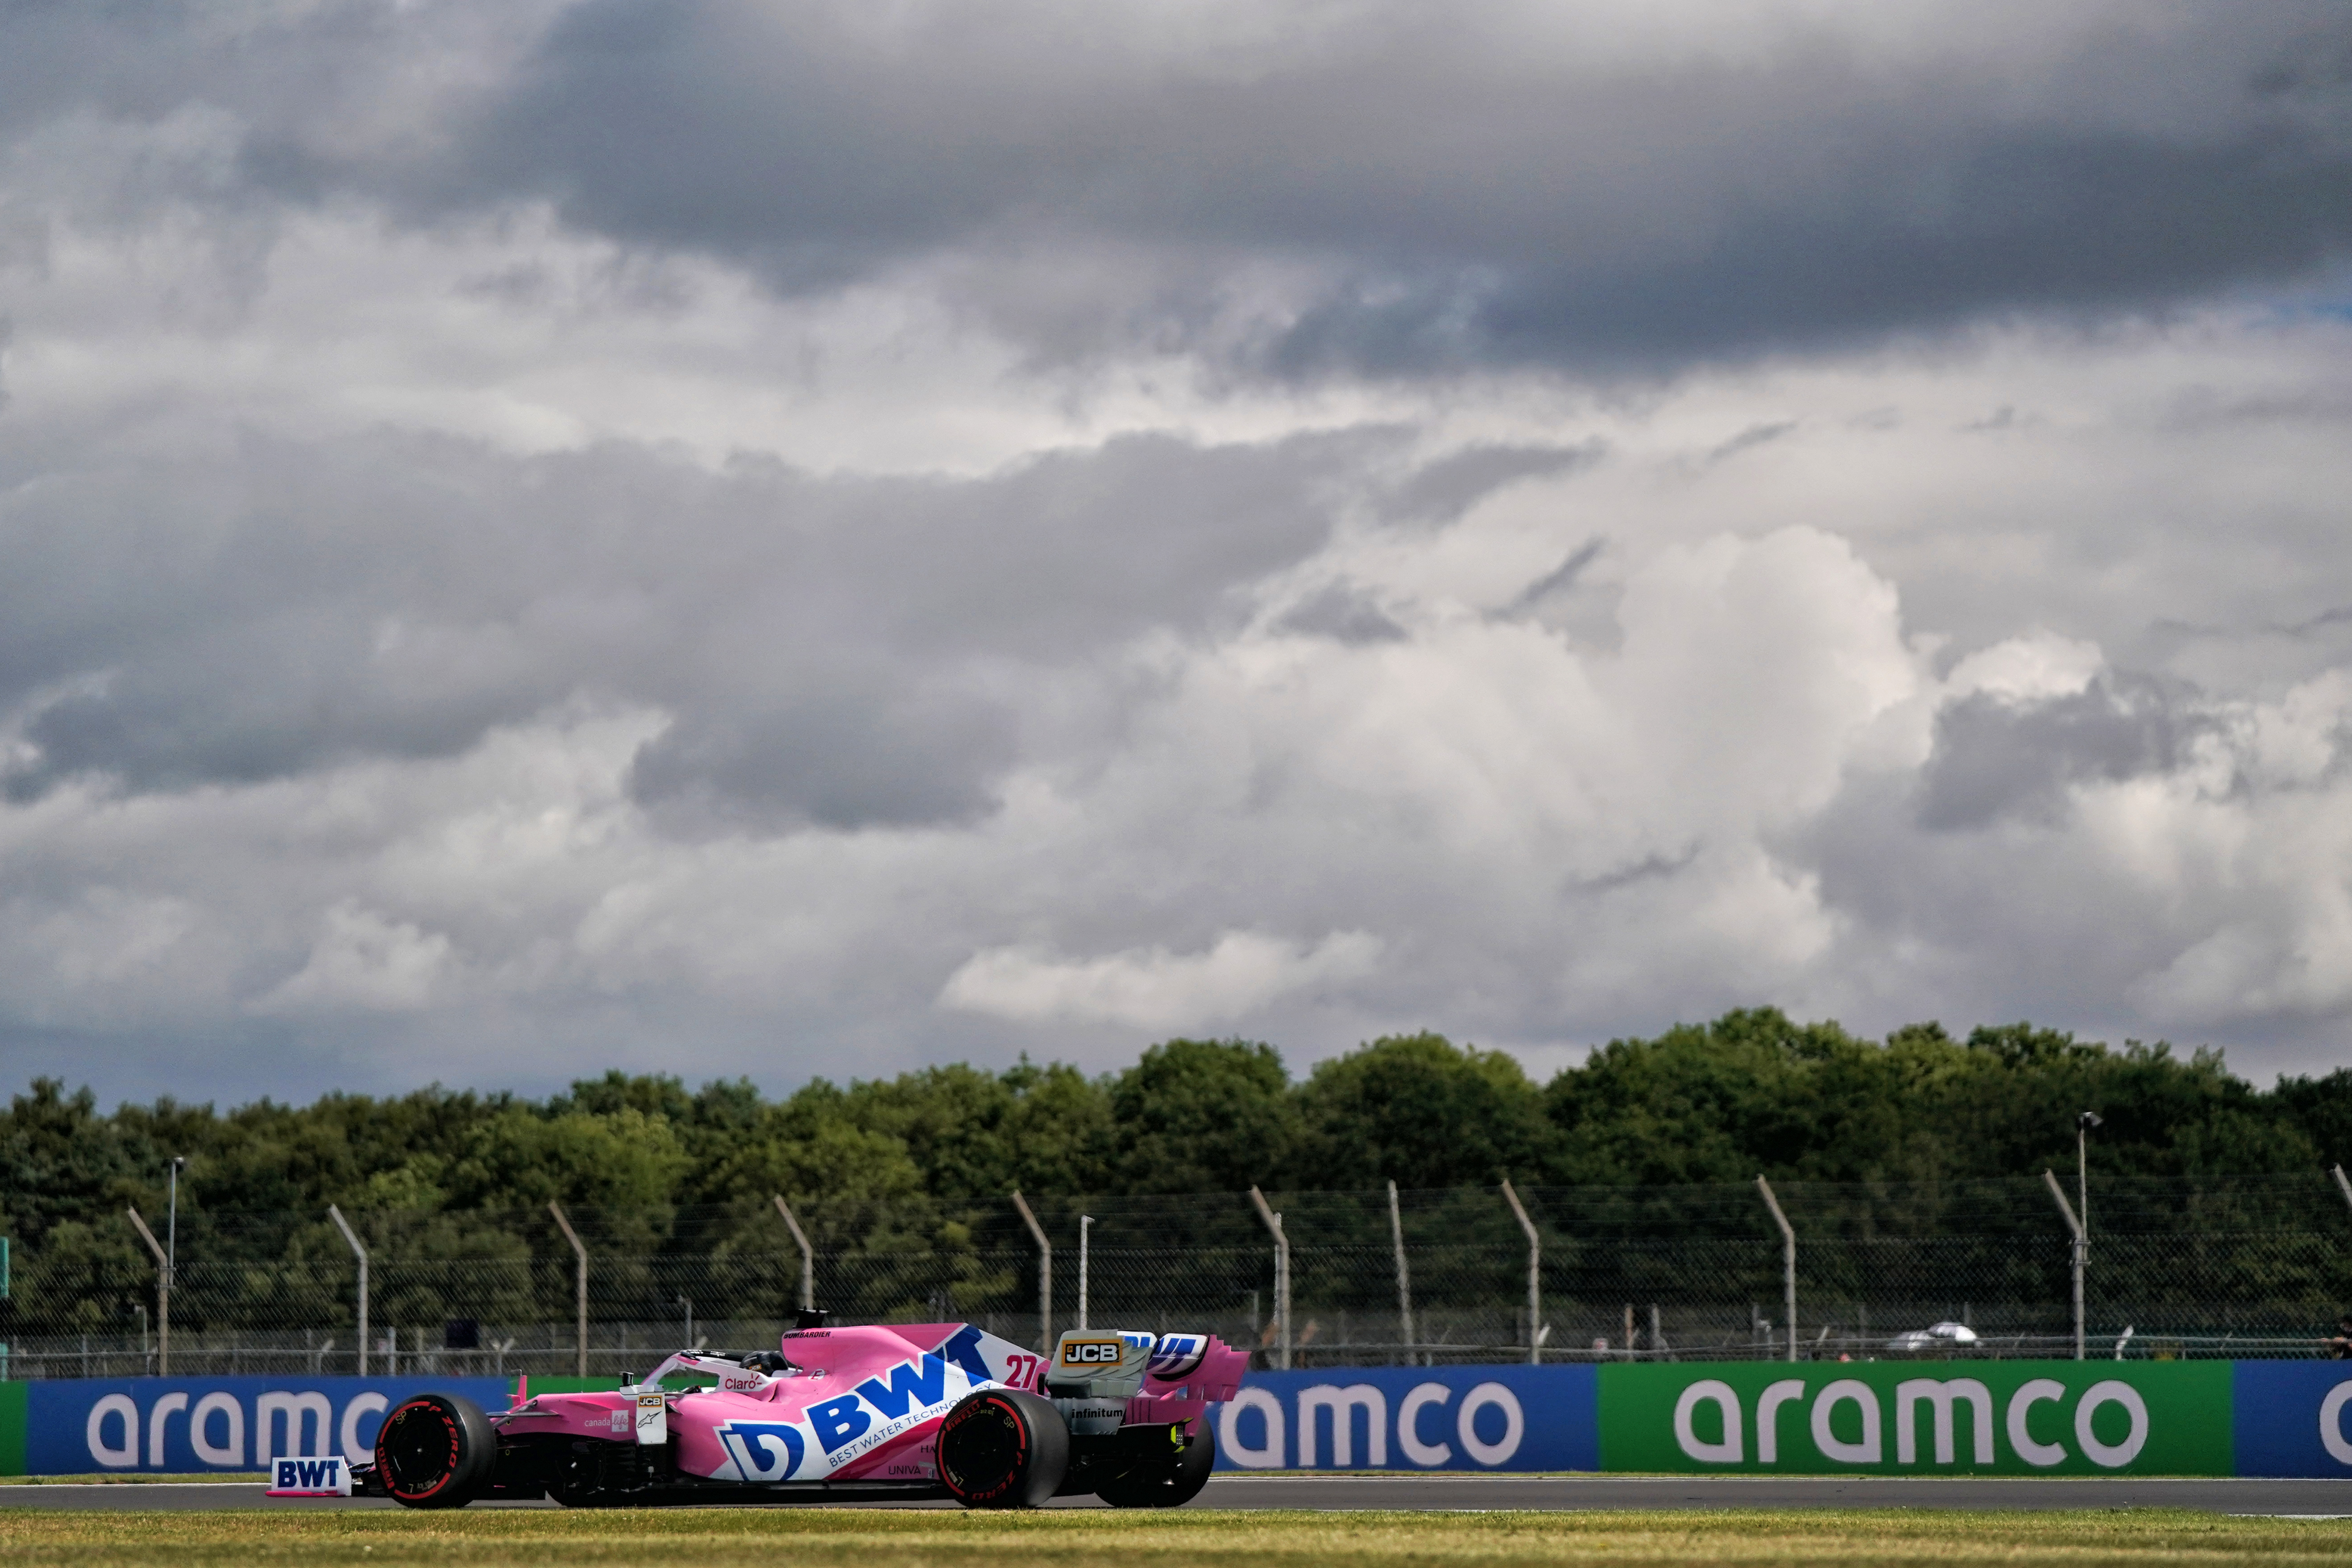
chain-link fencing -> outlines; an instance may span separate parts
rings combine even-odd
[[[583,1357],[577,1253],[548,1210],[348,1215],[368,1262],[369,1370],[621,1374],[688,1345],[742,1350],[772,1345],[800,1303],[804,1267],[836,1321],[972,1321],[1010,1340],[1042,1346],[1049,1324],[1206,1330],[1255,1351],[1262,1366],[1404,1363],[2074,1354],[2073,1245],[2044,1180],[1963,1184],[1777,1184],[1777,1196],[1797,1236],[1793,1347],[1781,1235],[1754,1185],[1521,1189],[1534,1243],[1500,1190],[1268,1194],[1264,1216],[1246,1193],[1028,1200],[1050,1260],[1011,1199],[960,1213],[812,1201],[795,1206],[808,1255],[769,1194],[714,1207],[567,1213],[588,1262]],[[2101,1356],[2317,1355],[2352,1300],[2352,1205],[2326,1173],[2201,1184],[2090,1183],[2084,1315],[2086,1353]],[[326,1214],[190,1212],[179,1213],[168,1355],[175,1374],[358,1370],[359,1258]],[[16,1251],[15,1290],[0,1307],[7,1377],[131,1375],[163,1365],[162,1270],[127,1220],[67,1226]]]

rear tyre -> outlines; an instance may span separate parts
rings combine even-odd
[[[938,1446],[940,1479],[951,1495],[969,1508],[1034,1508],[1053,1497],[1067,1472],[1069,1454],[1068,1430],[1060,1414],[1044,1398],[1024,1391],[998,1388],[975,1391],[951,1409],[942,1422]]]
[[[412,1397],[394,1408],[382,1423],[374,1449],[376,1468],[392,1498],[408,1507],[425,1509],[464,1507],[486,1488],[497,1458],[496,1433],[478,1406],[460,1395],[429,1393]]]
[[[1214,1450],[1211,1422],[1205,1416],[1199,1419],[1195,1434],[1173,1465],[1131,1470],[1102,1484],[1096,1493],[1105,1502],[1116,1508],[1164,1508],[1180,1506],[1192,1500],[1202,1489],[1213,1467]]]

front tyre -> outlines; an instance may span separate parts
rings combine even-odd
[[[950,1493],[969,1508],[1035,1508],[1055,1495],[1068,1469],[1068,1430],[1060,1414],[1043,1397],[1019,1390],[994,1388],[975,1391],[951,1409],[942,1422],[938,1447],[940,1478]]]
[[[1103,1501],[1116,1508],[1164,1508],[1181,1506],[1197,1497],[1211,1474],[1215,1458],[1211,1421],[1205,1416],[1199,1418],[1196,1431],[1174,1464],[1130,1470],[1100,1485],[1096,1493]]]
[[[460,1395],[429,1393],[414,1396],[394,1408],[382,1422],[374,1450],[376,1469],[391,1497],[407,1507],[425,1509],[462,1507],[486,1489],[497,1457],[496,1433],[478,1406]]]

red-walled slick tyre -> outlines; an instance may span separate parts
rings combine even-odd
[[[938,1447],[940,1479],[953,1497],[970,1508],[1034,1508],[1053,1497],[1067,1471],[1069,1449],[1068,1429],[1059,1413],[1043,1397],[1021,1391],[999,1388],[975,1391],[949,1412],[942,1424]]]
[[[381,1426],[374,1450],[377,1471],[393,1499],[408,1507],[425,1509],[465,1506],[485,1489],[496,1461],[497,1436],[480,1408],[459,1395],[428,1393],[407,1399],[389,1412]]]

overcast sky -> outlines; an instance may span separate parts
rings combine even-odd
[[[1432,1027],[1556,1070],[1602,1040],[1764,1003],[1874,1034],[1924,1017],[2215,1045],[2256,1080],[2352,1063],[2352,29],[2342,0],[1593,0],[1587,4],[607,0],[131,0],[110,6],[0,5],[0,1066],[144,1100],[472,1085],[540,1091],[609,1067],[794,1084],[1023,1052],[1108,1068],[1171,1034],[1267,1038],[1299,1069],[1379,1033]]]

